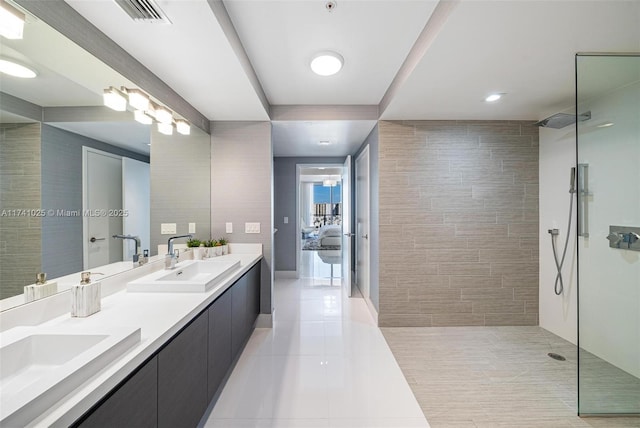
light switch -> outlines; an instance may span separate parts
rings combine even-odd
[[[245,223],[245,233],[250,234],[259,234],[260,232],[260,223]]]
[[[187,233],[196,233],[196,223],[189,223],[189,232]]]
[[[289,219],[288,217],[284,217],[284,224],[288,224],[289,223]]]
[[[176,223],[162,223],[161,226],[161,234],[165,235],[168,234],[176,234]]]
[[[232,222],[227,222],[226,225],[226,233],[233,233],[233,226]]]

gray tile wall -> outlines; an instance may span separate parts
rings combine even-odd
[[[379,191],[380,245],[379,265],[380,279],[379,325],[388,326],[538,325],[538,129],[529,122],[507,121],[380,121],[379,126]]]
[[[264,258],[262,267],[261,313],[271,314],[271,299],[273,255],[273,158],[270,122],[237,122],[211,122],[211,226],[214,239],[224,235],[233,243],[259,243],[263,245]],[[244,234],[245,222],[260,222],[262,231],[258,234]],[[233,233],[227,234],[224,227],[226,222],[233,222]]]
[[[199,239],[209,239],[211,235],[210,223],[211,195],[210,179],[211,173],[211,143],[209,134],[191,132],[189,137],[176,134],[167,137],[153,129],[151,135],[151,151],[150,180],[151,184],[150,227],[151,255],[157,254],[157,244],[166,244],[170,235],[162,235],[160,228],[161,223],[176,223],[176,235],[188,234],[188,223],[196,223],[196,233],[193,235]],[[185,239],[175,242],[185,243]]]
[[[40,167],[41,151],[40,143],[41,137],[41,126],[38,122],[30,124],[0,124],[0,210],[37,210],[41,208],[41,171]],[[42,271],[41,250],[41,237],[42,223],[40,217],[27,215],[13,216],[5,211],[0,217],[0,299],[23,293],[23,287],[34,282],[36,273]]]

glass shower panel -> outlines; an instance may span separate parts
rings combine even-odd
[[[579,415],[640,414],[640,55],[626,55],[578,54],[576,58],[577,155],[579,192],[578,207],[578,275],[579,280],[578,303],[578,399]]]

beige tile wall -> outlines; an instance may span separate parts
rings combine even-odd
[[[13,210],[37,210],[41,208],[41,123],[23,124],[0,124],[0,211],[7,210],[0,217],[0,299],[21,294],[24,286],[34,282],[36,273],[42,271],[41,242],[41,218]]]
[[[379,325],[387,326],[538,325],[538,128],[530,122],[508,121],[380,121],[379,129],[380,290]]]

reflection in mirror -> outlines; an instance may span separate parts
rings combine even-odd
[[[137,239],[114,239],[113,235],[139,237],[139,253],[148,248],[153,255],[158,251],[152,247],[160,238],[152,239],[150,218],[151,200],[159,201],[154,208],[159,219],[166,206],[158,196],[152,196],[150,153],[153,127],[135,122],[131,111],[117,112],[103,106],[102,91],[109,86],[136,86],[38,19],[27,24],[22,40],[0,40],[0,56],[11,58],[34,69],[38,75],[32,79],[22,79],[0,74],[0,232],[0,310],[24,303],[30,299],[24,292],[24,287],[36,283],[36,273],[44,272],[57,291],[63,291],[79,281],[79,272],[88,269],[109,275],[132,269]],[[202,163],[205,150],[206,174],[210,171],[208,135],[192,126],[192,136],[176,135],[165,137],[153,154],[161,159],[173,156],[174,147],[166,157],[159,146],[170,143],[191,145],[191,140],[206,147],[195,150],[182,150],[184,163]],[[202,202],[203,214],[191,207],[192,217],[209,219],[209,197]],[[176,178],[181,170],[173,169],[166,172]],[[201,184],[209,195],[209,178]],[[156,173],[156,179],[165,175]]]

